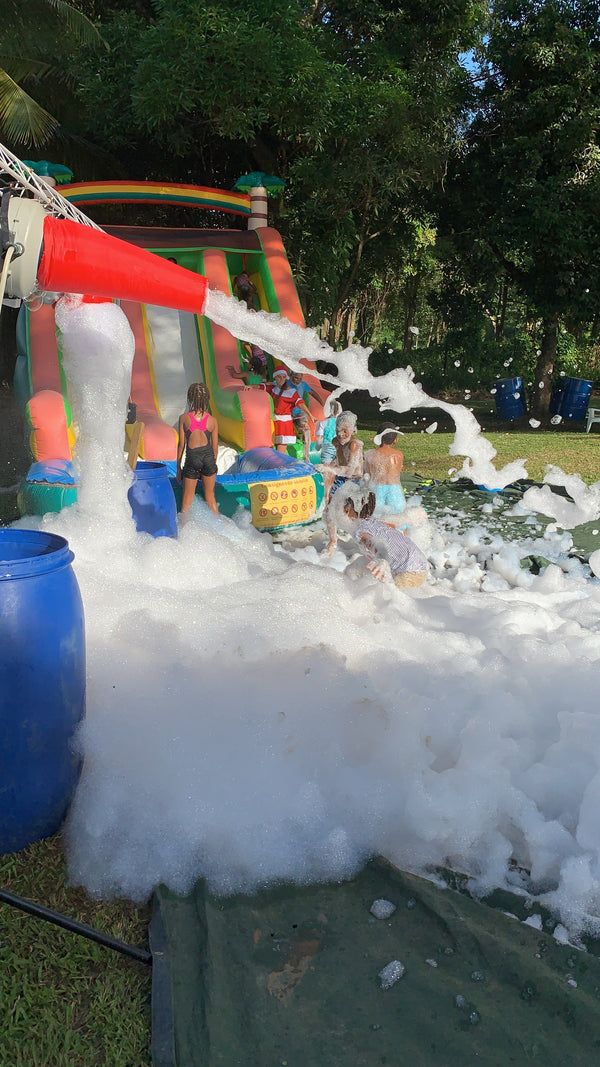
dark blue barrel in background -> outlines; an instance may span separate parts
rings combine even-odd
[[[514,420],[521,417],[525,412],[523,381],[521,377],[499,379],[494,383],[496,389],[495,400],[498,417],[504,421]]]
[[[557,413],[565,419],[572,420],[584,420],[586,415],[593,388],[593,381],[569,377],[565,377],[562,382],[560,399]]]
[[[14,852],[57,831],[65,817],[81,771],[81,762],[73,743],[76,726],[85,716],[85,641],[83,608],[79,589],[71,564],[73,556],[66,539],[53,534],[5,527],[0,530],[0,853]]]
[[[134,471],[134,482],[128,491],[128,495],[137,531],[149,533],[154,537],[177,537],[177,509],[175,497],[169,477],[167,466],[163,463],[139,461]]]

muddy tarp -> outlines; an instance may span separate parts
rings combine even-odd
[[[151,932],[157,985],[153,992],[153,1065],[157,1067],[372,1067],[382,1064],[425,1067],[478,1064],[501,1067],[538,1063],[550,1067],[597,1065],[600,1054],[600,961],[592,954],[558,943],[548,928],[537,929],[461,893],[403,873],[377,859],[349,882],[305,887],[283,886],[249,896],[215,898],[201,882],[183,899],[160,887],[155,896]],[[406,973],[385,990],[379,973],[393,961],[400,961]],[[374,918],[369,909],[380,898],[397,906],[390,918]]]

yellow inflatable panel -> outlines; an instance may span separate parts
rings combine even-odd
[[[249,485],[253,526],[260,528],[273,528],[290,524],[307,522],[315,518],[317,507],[317,499],[314,479],[309,477],[261,482],[257,482]]]

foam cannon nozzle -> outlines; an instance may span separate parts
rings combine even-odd
[[[6,231],[13,251],[6,278],[6,296],[24,299],[36,290],[97,296],[142,302],[202,314],[208,287],[207,279],[145,250],[83,224],[49,215],[42,204],[32,199],[10,196],[6,216]]]

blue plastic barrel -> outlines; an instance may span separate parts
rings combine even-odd
[[[154,537],[177,537],[177,510],[175,497],[166,465],[162,463],[143,461],[139,461],[134,471],[134,482],[128,491],[128,495],[137,531],[149,533]]]
[[[0,853],[16,851],[57,831],[66,814],[81,771],[81,761],[73,746],[74,732],[85,714],[85,643],[83,608],[79,589],[71,564],[73,555],[65,538],[43,532],[0,527]]]
[[[564,419],[573,420],[585,420],[587,410],[593,387],[593,381],[569,377],[565,377],[562,386],[562,392],[558,412]]]
[[[495,382],[496,393],[495,400],[498,417],[504,421],[514,420],[522,416],[525,412],[523,381],[521,377],[500,379]]]

